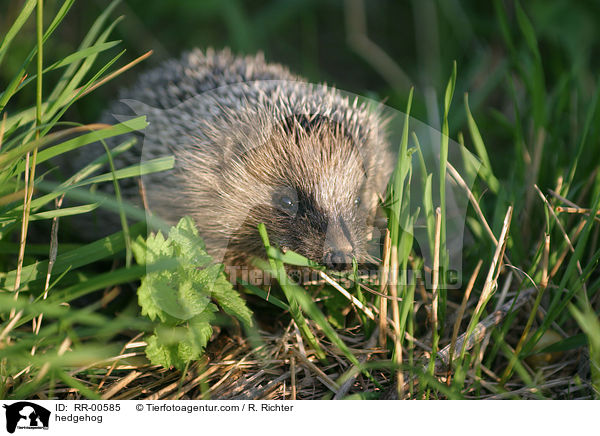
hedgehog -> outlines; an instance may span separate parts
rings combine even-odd
[[[191,216],[195,222],[210,254],[227,265],[250,265],[253,257],[265,257],[265,249],[257,230],[259,223],[265,224],[271,242],[285,251],[291,250],[332,269],[343,270],[351,267],[353,258],[360,264],[374,261],[368,249],[378,204],[392,170],[392,158],[386,134],[386,121],[379,109],[362,103],[325,84],[310,84],[281,65],[266,62],[263,55],[235,56],[227,49],[218,51],[194,49],[141,75],[135,84],[121,93],[120,98],[106,113],[120,120],[132,115],[146,115],[149,124],[137,146],[117,158],[119,167],[171,154],[175,159],[173,171],[143,176],[143,183],[146,205],[152,213],[173,224],[183,216]],[[134,185],[122,187],[127,198],[139,197],[139,189]]]

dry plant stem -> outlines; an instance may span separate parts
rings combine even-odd
[[[58,245],[58,229],[59,221],[58,217],[54,217],[52,221],[49,260],[43,296],[43,300],[47,299],[49,288],[52,269],[56,260]],[[37,320],[34,317],[34,333],[38,336],[43,318],[43,313],[40,313]],[[56,209],[60,208],[64,199],[64,193],[60,198],[55,200]],[[31,352],[32,357],[35,353],[36,349],[36,345],[33,345]]]
[[[23,264],[24,259],[25,243],[27,231],[28,217],[28,201],[29,183],[30,161],[30,154],[29,151],[26,155],[24,179],[25,186],[24,187],[24,200],[23,213],[21,227],[21,235],[19,245],[19,250],[15,282],[14,291],[14,296],[15,302],[18,298]],[[13,318],[15,315],[15,309],[13,308],[10,312],[9,318]]]
[[[384,255],[381,270],[381,281],[380,292],[387,297],[388,290],[389,268],[391,249],[391,241],[389,229],[386,229],[383,251]],[[380,298],[379,319],[379,345],[383,347],[386,343],[387,333],[387,308],[388,304],[387,298]]]
[[[512,206],[509,207],[505,217],[498,245],[497,245],[492,262],[489,269],[481,296],[475,309],[475,314],[480,311],[495,289],[497,282],[497,278],[500,272],[503,254],[505,249],[508,232],[510,226],[512,215]]]
[[[290,357],[290,361],[291,383],[291,397],[292,401],[297,399],[296,377],[296,367],[295,358],[293,354],[293,352]]]
[[[103,378],[100,382],[98,386],[98,391],[102,388],[107,379],[111,375],[113,371],[116,367],[119,361],[120,360],[115,360]],[[123,354],[131,345],[133,343],[141,337],[143,336],[143,333],[139,333],[122,347],[120,354],[123,355]]]
[[[248,357],[253,352],[249,352],[243,356],[241,360],[239,360],[236,364],[232,365],[232,368],[218,381],[210,387],[207,392],[204,393],[204,395],[209,396],[213,392],[230,377],[237,368],[244,364]],[[179,379],[173,384],[174,388],[178,388],[180,384]]]
[[[450,345],[448,361],[451,362],[455,351],[455,347],[462,319],[463,319],[469,297],[471,292],[473,288],[483,262],[481,258],[471,276],[464,294],[453,329],[453,332]]]
[[[437,207],[436,212],[435,235],[433,264],[432,285],[432,328],[434,335],[438,328],[438,297],[439,275],[439,266],[440,244],[441,218],[441,209]],[[432,345],[432,353],[435,353],[435,344]]]
[[[498,245],[498,241],[492,231],[483,214],[475,197],[464,180],[460,175],[456,169],[448,161],[447,167],[451,175],[454,179],[466,192],[469,199],[486,231],[495,245]],[[508,265],[512,265],[507,255],[503,254],[504,262]],[[517,271],[521,271],[519,269],[515,268]],[[519,280],[521,279],[517,277]]]
[[[89,364],[82,367],[77,368],[69,372],[69,376],[74,376],[78,374],[105,363],[116,362],[120,361],[120,360],[132,357],[139,356],[141,353],[132,352],[130,353],[122,354],[98,361]],[[146,345],[146,343],[143,343],[144,348]]]
[[[292,351],[296,357],[302,361],[310,370],[314,372],[319,380],[330,390],[335,394],[339,391],[339,387],[335,381],[334,381],[326,374],[316,365],[312,362],[304,355],[292,348]]]
[[[590,209],[582,208],[569,207],[565,207],[557,206],[556,208],[556,212],[559,213],[580,214],[589,215],[591,211]],[[599,210],[594,218],[595,221],[600,222],[600,212]]]
[[[165,396],[170,393],[174,390],[178,388],[181,381],[177,380],[174,382],[169,384],[161,389],[157,391],[154,390],[155,386],[148,387],[147,390],[154,393],[150,395],[143,398],[143,400],[157,400],[161,399]],[[198,384],[216,372],[220,368],[217,366],[212,366],[204,371],[197,377],[190,381],[190,384]],[[173,372],[169,375],[169,379],[173,379],[177,377],[177,374]],[[200,360],[202,361],[202,365],[206,365],[206,358],[204,357]],[[235,354],[230,354],[225,358],[232,358]]]
[[[485,305],[494,291],[497,285],[497,278],[501,268],[501,261],[503,256],[512,216],[512,206],[509,207],[505,217],[504,222],[499,241],[494,254],[483,289],[466,333],[468,333],[476,326],[472,324],[477,322]],[[459,356],[464,357],[466,340]]]
[[[106,76],[95,83],[81,93],[78,98],[81,98],[90,93],[99,87],[103,85],[117,76],[130,69],[153,54],[153,50],[149,50],[149,51],[122,67]],[[72,98],[75,98],[78,94],[83,89],[82,87],[73,91]]]
[[[13,317],[11,317],[9,322],[4,329],[0,334],[0,342],[4,340],[4,339],[20,319],[23,313],[23,310],[18,311]]]
[[[147,202],[147,197],[145,188],[141,177],[137,179],[139,190],[140,196],[142,200],[142,202],[144,209],[148,215],[152,216],[151,209],[150,211],[148,200]]]
[[[366,292],[371,294],[376,295],[387,300],[391,300],[393,298],[392,297],[388,295],[386,290],[386,294],[376,291],[375,290],[370,288],[362,283],[358,282],[358,285]],[[315,284],[316,281],[311,282],[307,282],[306,284]],[[388,287],[389,285],[389,269],[388,271]],[[402,301],[402,298],[398,298],[398,301]]]
[[[391,276],[390,278],[391,284],[390,288],[393,299],[392,304],[392,313],[394,324],[394,360],[398,365],[402,365],[402,352],[399,314],[398,291],[398,277],[399,269],[397,251],[397,245],[392,245],[391,249],[390,268]],[[402,370],[399,368],[396,373],[398,393],[398,398],[402,398],[403,394],[404,378]]]
[[[108,400],[112,398],[116,394],[123,390],[127,385],[140,376],[143,372],[136,371],[132,371],[125,376],[126,377],[121,378],[118,382],[113,384],[101,397],[102,400]]]
[[[326,274],[322,271],[319,272],[320,277],[324,279],[328,283],[338,291],[346,298],[351,301],[353,305],[359,309],[371,320],[375,321],[375,316],[372,311],[339,284]]]
[[[556,212],[561,212],[579,214],[587,214],[591,213],[591,209],[574,207],[567,207],[557,206],[556,208]],[[600,216],[600,210],[595,213]]]
[[[438,296],[439,276],[440,272],[439,269],[441,233],[441,209],[438,207],[435,212],[436,218],[435,225],[434,250],[432,276],[432,308],[431,312],[432,338],[432,349],[428,371],[433,375],[435,368],[435,354],[437,350],[439,340],[438,325]],[[429,388],[424,398],[429,399]]]
[[[304,355],[306,355],[306,350],[304,345],[303,342],[302,336],[300,332],[298,327],[295,322],[293,322],[294,332],[296,339],[299,351]]]
[[[537,185],[534,185],[534,187],[544,203],[552,216],[555,220],[568,246],[572,253],[576,252],[575,251],[574,247],[569,238],[566,231],[562,225],[562,224],[554,212],[552,207],[543,194]],[[582,275],[583,271],[579,260],[577,260],[576,264],[579,274]],[[583,289],[587,294],[587,289],[586,285],[582,282]]]
[[[583,187],[580,191],[578,196],[576,200],[576,204],[581,204],[587,196],[594,185],[597,178],[597,173],[600,167],[595,167],[588,177],[587,181]],[[595,216],[595,221],[600,221],[600,217]],[[571,221],[575,217],[570,216]],[[555,191],[560,192],[558,189]],[[578,206],[577,209],[581,209]]]
[[[498,244],[497,240],[486,220],[476,199],[466,183],[455,168],[448,161],[447,166],[449,171],[451,175],[460,186],[465,190],[467,194],[469,199],[486,231],[496,246]]]
[[[544,247],[544,254],[542,268],[542,279],[540,285],[540,290],[544,290],[547,287],[549,279],[548,268],[549,261],[550,243],[550,235],[546,235]]]
[[[28,152],[26,156],[25,187],[24,203],[22,220],[20,244],[17,265],[17,269],[14,289],[15,293],[14,297],[16,302],[18,297],[20,285],[29,220],[30,210],[35,178],[35,172],[38,149],[37,146],[33,151],[31,162],[30,161],[30,153]],[[42,104],[42,89],[43,43],[42,39],[43,29],[43,0],[37,0],[36,11],[37,58],[36,100],[35,140],[39,140],[40,136],[40,126],[42,123],[42,116],[41,112]],[[15,317],[15,309],[13,308],[10,313],[10,318]]]

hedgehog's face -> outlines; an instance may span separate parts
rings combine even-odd
[[[370,142],[357,140],[323,117],[302,123],[297,118],[270,129],[256,122],[256,129],[249,128],[242,134],[229,138],[231,144],[223,147],[229,154],[217,165],[211,165],[208,180],[220,180],[216,189],[202,183],[194,183],[192,194],[205,186],[210,195],[197,195],[203,202],[200,209],[213,213],[214,219],[203,214],[195,220],[203,226],[203,235],[226,242],[228,261],[235,263],[245,263],[254,256],[265,257],[265,250],[257,230],[258,223],[265,223],[271,243],[285,250],[292,250],[314,261],[339,270],[350,269],[354,258],[360,265],[369,262],[368,245],[380,187],[373,179],[373,175],[383,173],[382,162],[385,148]],[[189,161],[202,169],[192,172],[196,175],[202,175],[206,164],[191,157]]]
[[[244,164],[247,168],[256,166],[256,171],[250,171],[256,183],[249,182],[250,186],[267,185],[268,189],[261,189],[246,224],[253,228],[247,228],[246,239],[251,231],[256,235],[257,222],[265,222],[271,241],[285,250],[292,250],[314,261],[335,269],[342,270],[351,268],[353,258],[360,264],[368,260],[367,248],[368,238],[371,232],[371,220],[378,199],[368,175],[372,166],[362,154],[360,149],[350,142],[348,137],[323,128],[306,134],[298,134],[276,139],[277,143],[271,143],[246,158]],[[257,240],[255,246],[263,245]],[[264,256],[264,247],[261,253],[255,253]]]
[[[272,218],[267,225],[271,238],[283,249],[292,250],[312,260],[323,264],[332,269],[341,270],[351,268],[353,258],[360,263],[366,261],[367,254],[368,214],[361,199],[364,191],[357,189],[351,189],[347,192],[341,192],[334,198],[329,197],[323,190],[317,189],[308,191],[303,187],[284,186],[273,189],[271,201]],[[335,183],[335,180],[325,180],[321,183]]]

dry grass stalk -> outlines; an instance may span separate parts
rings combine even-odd
[[[441,221],[441,208],[436,209],[435,235],[432,280],[432,331],[436,332],[438,329],[438,297],[439,275],[440,273],[439,268]],[[432,348],[434,354],[436,350]]]
[[[357,298],[352,295],[338,283],[322,271],[319,271],[319,276],[325,280],[329,284],[346,298],[351,301],[353,305],[359,309],[371,320],[375,321],[375,316],[372,311],[361,302]]]
[[[388,293],[388,284],[390,269],[391,241],[389,229],[386,229],[383,251],[383,260],[381,268],[381,280],[380,291],[385,297]],[[386,297],[380,299],[379,316],[379,345],[385,347],[387,335],[387,312],[388,302]]]
[[[115,360],[111,366],[107,373],[100,382],[98,388],[100,391],[106,381],[106,380],[112,373],[116,367],[119,361],[120,360]],[[139,338],[143,336],[143,333],[139,333],[126,343],[121,350],[121,355],[136,342]],[[144,346],[146,345],[144,342]]]
[[[567,233],[562,224],[556,215],[552,207],[543,194],[539,188],[535,185],[533,185],[542,199],[548,210],[555,220],[568,246],[572,253],[576,252],[572,243],[567,234]],[[579,274],[583,274],[583,271],[579,259],[576,264]],[[587,288],[583,282],[583,288],[587,293]]]
[[[85,90],[81,87],[73,91],[71,98],[81,98],[90,93],[99,87],[126,71],[130,69],[153,54],[153,50],[149,50],[149,51],[130,62],[117,70],[109,74],[105,77],[99,80],[86,89]]]
[[[567,207],[557,206],[555,211],[560,213],[562,212],[576,214],[587,214],[591,213],[591,209],[586,208],[572,207]],[[600,215],[600,211],[596,211],[596,215]]]
[[[399,283],[398,280],[399,266],[398,262],[397,247],[396,245],[392,245],[391,250],[390,266],[391,276],[391,286],[390,288],[393,299],[392,304],[392,313],[394,325],[394,360],[396,364],[401,365],[402,363],[402,348],[401,343],[400,320],[399,313],[398,292],[397,292]],[[396,377],[398,392],[398,397],[402,398],[403,394],[404,378],[401,368],[397,368]]]
[[[476,328],[472,324],[474,320],[478,319],[485,305],[497,287],[497,278],[500,272],[501,260],[503,256],[512,215],[512,206],[509,207],[505,217],[500,237],[486,279],[484,286],[476,307],[474,311],[474,315],[467,330],[467,334],[472,328]],[[463,342],[460,355],[462,359],[464,357],[465,347],[469,340]]]
[[[477,200],[468,186],[464,180],[460,175],[456,169],[448,161],[447,167],[451,176],[465,191],[468,197],[470,202],[474,209],[480,221],[483,225],[487,233],[493,242],[497,247],[498,241],[492,231],[483,214]],[[504,262],[508,265],[512,265],[507,255],[503,253]]]
[[[111,399],[114,395],[121,391],[131,382],[140,376],[142,373],[138,371],[131,371],[125,377],[121,378],[118,382],[113,384],[102,396],[102,399],[105,400]]]
[[[512,215],[512,206],[509,207],[505,217],[499,241],[495,251],[481,295],[475,309],[475,313],[479,313],[484,305],[497,287],[497,278],[500,272],[502,260],[501,261],[505,249],[508,232],[510,226]]]

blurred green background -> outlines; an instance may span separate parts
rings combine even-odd
[[[123,0],[112,13],[113,18],[124,16],[115,29],[111,39],[120,39],[123,43],[98,60],[99,64],[123,48],[127,49],[126,60],[131,60],[151,49],[155,52],[150,59],[75,104],[65,118],[80,122],[95,122],[108,101],[117,97],[118,88],[132,82],[139,72],[192,47],[230,47],[234,52],[251,53],[262,50],[269,61],[283,63],[312,82],[327,82],[347,91],[383,100],[392,107],[403,110],[410,85],[417,87],[412,115],[439,129],[443,91],[455,59],[458,66],[457,90],[454,105],[462,105],[463,92],[468,92],[472,110],[491,154],[501,152],[493,159],[501,164],[494,169],[501,177],[510,161],[503,162],[502,150],[513,138],[501,121],[514,121],[514,106],[508,79],[514,70],[530,68],[531,58],[527,40],[518,28],[514,1],[436,0],[390,1],[330,0],[188,0],[168,1]],[[567,86],[573,89],[568,102],[558,101],[548,106],[547,111],[560,110],[588,98],[592,91],[600,63],[600,3],[596,0],[530,0],[522,5],[533,26],[541,55],[545,85],[551,101],[552,90]],[[103,0],[87,0],[76,4],[45,48],[46,63],[60,59],[75,49],[97,16],[111,3]],[[0,72],[0,88],[9,82],[34,43],[34,20],[29,20],[26,29],[13,44],[10,56]],[[0,31],[5,31],[20,10],[23,2],[3,0],[0,17]],[[34,87],[27,87],[12,100],[9,112],[33,101]],[[451,137],[464,128],[466,120],[464,110],[452,110],[450,122]],[[526,111],[528,103],[524,84],[515,76],[514,92]],[[45,17],[52,17],[62,2],[47,0]],[[508,26],[504,35],[496,12],[499,7],[505,11]],[[560,142],[555,147],[573,145]]]

